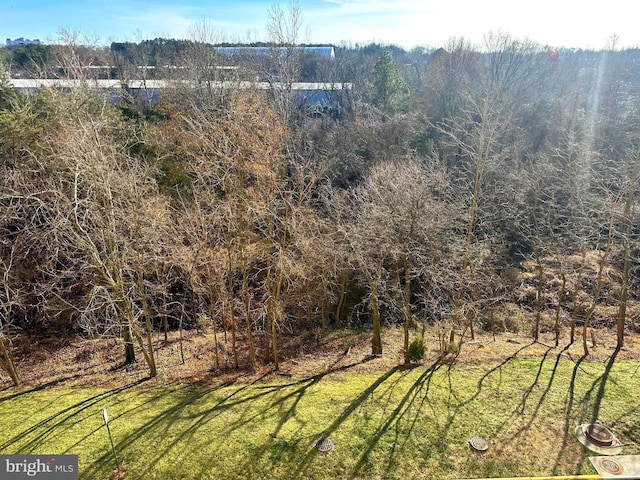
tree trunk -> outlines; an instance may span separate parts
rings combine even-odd
[[[277,315],[280,311],[280,298],[282,286],[284,279],[284,266],[283,262],[284,258],[284,250],[281,246],[280,252],[278,277],[277,277],[275,297],[274,297]],[[274,366],[277,371],[279,368],[279,359],[277,337],[277,322],[275,321],[277,317],[273,318],[271,327],[272,331],[272,341],[274,360]]]
[[[628,291],[630,260],[630,254],[631,250],[630,245],[632,234],[633,224],[631,220],[631,216],[634,197],[634,192],[632,191],[627,194],[627,199],[625,203],[624,214],[623,256],[624,254],[620,299],[617,318],[616,327],[617,338],[616,349],[621,349],[624,345],[624,332],[626,320],[626,313],[629,293]]]
[[[214,350],[216,369],[220,369],[219,354],[219,350],[217,336],[217,323],[215,320],[216,316],[213,307],[214,302],[213,301],[215,290],[214,292],[214,287],[211,281],[212,274],[209,270],[208,274],[209,276],[209,288],[210,304],[209,317],[213,323],[214,345]],[[217,289],[219,294],[221,294],[223,289],[218,282],[217,284]]]
[[[341,318],[343,314],[346,292],[347,276],[345,271],[340,271],[340,291],[338,297],[338,304],[336,310],[336,317],[335,319],[336,327],[339,327],[341,324]]]
[[[616,349],[621,349],[624,345],[624,332],[626,320],[626,314],[628,299],[628,280],[629,272],[630,254],[629,237],[625,234],[624,243],[624,259],[622,277],[622,282],[618,312],[617,316],[616,329],[617,338]]]
[[[581,288],[583,269],[585,261],[586,251],[584,245],[581,250],[582,250],[582,262],[579,268],[578,275],[576,282],[574,286],[573,298],[573,302],[572,317],[570,331],[570,338],[569,345],[573,344],[575,340],[575,329],[577,321],[578,311],[578,296]]]
[[[266,306],[265,319],[266,323],[265,328],[264,360],[265,364],[270,363],[271,357],[271,326],[273,322],[273,298],[272,300],[273,289],[272,285],[273,281],[271,277],[272,273],[271,259],[270,255],[267,259],[266,282],[267,302]]]
[[[587,313],[583,327],[583,344],[584,356],[589,356],[589,351],[587,343],[587,333],[590,321],[595,311],[604,283],[603,276],[603,272],[613,241],[613,225],[610,223],[608,237],[606,247],[605,245],[605,250],[600,258],[596,280],[596,288],[592,298],[592,303]]]
[[[184,304],[183,302],[181,308],[181,313],[178,326],[179,328],[179,346],[182,364],[186,363],[185,362],[184,348],[183,339],[183,321],[185,313]]]
[[[271,327],[271,332],[273,352],[274,364],[274,369],[279,371],[279,359],[277,341],[277,324],[272,318]]]
[[[148,315],[145,320],[145,325],[146,345],[140,345],[143,349],[143,353],[148,366],[150,371],[150,377],[154,378],[157,374],[157,367],[155,359],[153,344],[152,333],[152,328],[151,321]]]
[[[536,268],[538,272],[538,277],[536,295],[536,309],[534,325],[533,332],[533,338],[537,343],[539,339],[540,324],[542,305],[543,283],[543,267],[539,255],[536,254]]]
[[[233,289],[232,266],[232,260],[230,246],[227,246],[227,275],[225,303],[225,307],[223,310],[223,316],[222,325],[225,345],[227,342],[227,323],[233,315]]]
[[[321,325],[322,333],[325,333],[327,328],[326,319],[326,289],[323,288],[321,302]]]
[[[131,328],[131,326],[128,322],[124,322],[122,326],[122,338],[124,342],[125,350],[125,359],[124,364],[128,365],[136,363],[136,359]]]
[[[246,325],[246,331],[249,354],[249,363],[252,371],[256,369],[256,361],[255,348],[253,334],[251,309],[250,298],[250,294],[248,286],[248,275],[246,261],[244,256],[244,252],[241,253],[242,259],[242,268],[243,284],[242,289],[243,293]]]
[[[411,290],[411,267],[409,259],[405,256],[404,260],[405,278],[405,282],[403,300],[404,331],[404,360],[405,364],[410,364],[409,355],[409,331],[411,319],[411,306],[410,302]],[[399,281],[399,274],[398,279]]]
[[[558,296],[558,303],[556,308],[554,326],[555,341],[555,345],[557,348],[559,344],[560,326],[560,314],[565,295],[566,281],[566,276],[564,272],[561,273],[562,282]]]
[[[140,338],[140,345],[147,364],[149,368],[151,378],[157,377],[157,369],[154,352],[152,334],[153,336],[153,330],[149,308],[144,285],[143,260],[142,253],[138,250],[138,270],[137,274],[138,278],[138,287],[142,305],[142,313],[144,318],[145,330],[145,343]]]
[[[15,386],[19,386],[21,382],[15,366],[14,360],[10,350],[5,343],[5,338],[3,333],[0,329],[0,365],[5,372],[9,375],[14,385]]]
[[[168,331],[169,327],[168,322],[168,318],[167,303],[166,292],[163,296],[163,311],[162,309],[163,317],[163,326],[165,343],[169,342],[168,341]]]
[[[377,292],[377,278],[375,279],[370,279],[370,299],[372,314],[373,329],[372,346],[372,355],[379,356],[383,354],[381,339],[381,323]]]
[[[246,233],[248,229],[244,208],[239,203],[235,205],[237,209],[238,241],[238,247],[240,258],[240,265],[242,277],[242,298],[244,309],[246,323],[245,328],[247,339],[247,345],[249,356],[249,366],[252,371],[255,371],[257,365],[253,332],[253,325],[251,311],[251,295],[248,283],[248,267],[246,255]],[[232,336],[234,363],[235,368],[238,368],[238,355],[236,345],[235,319],[232,322]],[[228,263],[229,295],[231,302],[233,298],[231,263],[231,251],[229,249]],[[241,189],[245,186],[244,170],[240,168],[238,173]],[[231,308],[229,314],[233,317],[233,309]]]

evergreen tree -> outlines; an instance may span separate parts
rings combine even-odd
[[[383,55],[377,61],[374,67],[372,91],[372,103],[387,113],[396,113],[407,109],[407,88],[401,73],[394,61],[390,52],[386,50]]]

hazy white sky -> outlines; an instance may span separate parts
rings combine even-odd
[[[440,47],[452,36],[461,36],[480,44],[483,34],[500,29],[517,37],[528,37],[544,45],[583,48],[600,48],[615,34],[619,38],[621,46],[640,46],[640,3],[635,0],[582,1],[566,0],[538,0],[534,3],[509,0],[299,0],[309,34],[306,40],[318,43],[363,43],[371,41],[396,44],[409,48],[415,46]],[[52,40],[60,27],[99,37],[105,43],[115,40],[136,40],[161,36],[187,38],[193,25],[205,19],[228,41],[266,40],[265,28],[269,8],[278,2],[286,11],[289,1],[253,0],[112,0],[108,2],[75,0],[0,0],[0,39],[22,37]]]

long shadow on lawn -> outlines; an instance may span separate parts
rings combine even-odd
[[[599,417],[602,403],[605,393],[605,388],[610,376],[618,351],[616,350],[607,363],[603,374],[596,378],[583,397],[577,402],[581,409],[580,411],[576,411],[575,387],[578,372],[585,357],[580,357],[575,363],[568,390],[568,400],[565,412],[564,431],[563,441],[557,456],[552,473],[557,474],[562,461],[566,456],[566,452],[571,439],[575,440],[574,433],[576,417],[581,417],[578,422],[587,420],[592,423],[596,421]],[[586,450],[583,448],[576,464],[576,471],[580,471],[586,455]],[[588,406],[594,393],[595,390],[595,399],[592,407]]]
[[[0,403],[11,400],[26,395],[50,388],[62,383],[85,376],[83,373],[76,373],[78,374],[71,375],[64,377],[59,378],[39,385],[4,396],[0,396]],[[23,386],[17,387],[13,386],[2,389],[0,389],[0,393],[6,391],[10,389],[15,389]]]
[[[379,426],[374,434],[369,440],[366,448],[360,457],[354,468],[353,474],[357,476],[368,463],[370,454],[378,444],[382,436],[395,424],[395,437],[386,469],[388,475],[394,467],[394,460],[397,453],[403,450],[416,424],[418,417],[418,413],[427,397],[432,377],[435,371],[439,369],[441,364],[437,362],[427,367],[424,371],[409,388],[396,407],[382,424]],[[416,413],[407,430],[401,434],[400,429],[402,420],[413,407],[419,395],[422,395],[422,400],[419,407],[415,410]]]
[[[530,414],[527,422],[513,434],[506,444],[512,444],[517,438],[529,433],[550,391],[557,374],[557,372],[563,352],[558,352],[554,362],[546,385],[540,394],[535,400],[533,397],[533,392],[535,388],[540,382],[544,366],[547,361],[551,347],[544,353],[541,360],[535,377],[532,383],[525,391],[519,404],[514,410],[496,429],[496,433],[500,432],[505,428],[514,423],[514,417],[521,417],[526,416],[527,404],[530,400],[535,402],[535,406]]]
[[[395,457],[405,449],[416,424],[426,403],[429,403],[429,390],[434,373],[441,368],[442,364],[435,363],[426,369],[410,387],[393,412],[378,429],[358,461],[353,473],[357,476],[366,467],[369,456],[384,434],[395,423],[395,435],[385,472],[390,475],[396,467]],[[438,456],[447,450],[446,439],[459,414],[480,396],[489,377],[496,373],[502,374],[502,369],[516,358],[520,352],[527,348],[529,344],[523,346],[500,363],[484,373],[477,383],[475,391],[468,398],[460,399],[455,392],[455,383],[451,377],[453,365],[447,365],[448,395],[446,402],[448,412],[444,424],[438,425],[437,419],[442,415],[433,409],[434,428],[438,429],[436,436],[443,441],[427,446],[435,449]],[[408,428],[402,431],[401,421],[410,411],[414,412]]]
[[[447,376],[449,383],[449,397],[447,404],[451,407],[454,403],[451,398],[455,399],[457,404],[448,415],[446,423],[443,428],[444,432],[448,431],[460,411],[474,402],[481,394],[487,381],[492,375],[497,373],[500,377],[498,388],[502,382],[502,370],[510,363],[516,359],[521,352],[533,344],[533,342],[524,345],[511,355],[507,357],[498,364],[484,373],[478,381],[474,393],[466,399],[460,399],[455,393],[451,376],[453,365],[449,365],[447,369]]]
[[[396,366],[380,376],[351,402],[331,424],[318,435],[318,438],[324,438],[328,437],[339,428],[342,423],[349,418],[352,413],[375,392],[377,388],[385,382],[396,373],[402,370],[403,366]],[[305,473],[312,460],[318,453],[311,447],[298,466],[292,478],[301,478]]]
[[[179,442],[193,437],[201,427],[221,413],[232,408],[241,406],[271,395],[275,395],[276,399],[270,403],[267,407],[252,415],[244,415],[237,421],[228,423],[224,431],[219,432],[222,437],[248,424],[262,420],[278,417],[278,422],[273,432],[269,436],[276,438],[287,421],[295,417],[299,403],[311,387],[315,385],[327,375],[347,370],[370,360],[374,357],[367,357],[363,360],[342,366],[336,367],[342,358],[337,359],[333,366],[321,373],[310,377],[292,382],[276,385],[256,386],[257,393],[230,401],[235,396],[245,389],[253,385],[266,376],[267,374],[259,379],[245,386],[226,397],[202,414],[198,414],[195,423],[166,448],[163,452],[168,452]],[[252,463],[256,461],[256,455],[264,454],[267,448],[263,446],[262,450],[253,455],[251,459]],[[289,387],[296,387],[293,391],[283,395],[278,394]],[[286,403],[292,400],[292,405],[287,408]],[[160,454],[158,459],[164,455]]]
[[[589,418],[587,423],[595,423],[600,416],[602,402],[605,395],[606,386],[609,381],[616,383],[611,377],[611,372],[618,354],[619,350],[616,349],[606,364],[604,372],[599,377],[595,379],[588,391],[585,394],[581,403],[585,404],[584,410],[588,413],[588,408],[595,391],[595,397]],[[586,455],[586,451],[583,447],[581,457],[577,464],[577,471],[579,472],[583,460]]]
[[[520,415],[525,415],[526,405],[533,392],[534,388],[538,385],[543,369],[545,363],[551,350],[550,346],[544,353],[540,361],[540,363],[534,379],[530,386],[526,389],[522,397],[522,399],[516,410]],[[560,353],[556,357],[556,361],[554,365],[546,387],[541,396],[537,404],[534,415],[532,415],[532,422],[535,417],[551,386],[560,360]]]
[[[184,387],[186,393],[180,401],[156,415],[149,421],[125,437],[114,432],[114,436],[122,438],[115,445],[115,449],[126,459],[126,451],[141,439],[156,438],[163,438],[177,421],[194,416],[183,413],[204,397],[218,390],[232,386],[236,382],[237,377],[211,388],[200,388],[196,389]],[[112,450],[106,449],[104,454],[97,459],[83,474],[82,478],[102,478],[112,469]],[[155,395],[141,404],[118,415],[114,420],[121,418],[126,419],[126,415],[133,414],[137,411],[143,411],[145,406],[150,406],[169,393],[165,392],[159,395]],[[160,451],[157,456],[151,463],[150,467],[166,454],[175,444],[190,433],[191,428],[189,428],[168,446]],[[261,379],[264,376],[242,386],[220,401],[215,408],[227,400]]]
[[[518,357],[521,352],[536,342],[532,342],[521,347],[511,355],[502,360],[500,363],[488,370],[481,376],[476,385],[476,388],[472,395],[465,399],[460,399],[455,393],[451,376],[452,371],[455,364],[449,364],[447,367],[447,376],[449,384],[448,392],[449,396],[448,404],[453,405],[452,397],[458,403],[453,410],[453,414],[449,415],[444,429],[448,429],[453,422],[456,416],[462,409],[475,401],[481,394],[484,388],[486,380],[494,374],[498,373],[501,379],[502,373],[502,369]]]
[[[386,468],[388,474],[393,470],[395,457],[403,450],[418,420],[419,413],[427,400],[432,376],[443,365],[437,362],[428,367],[410,386],[393,410],[370,437],[351,474],[357,477],[367,467],[371,453],[375,450],[382,437],[395,425],[395,437]],[[399,366],[390,370],[381,376],[348,405],[332,424],[319,434],[317,438],[328,437],[344,423],[368,398],[397,372],[407,368],[403,366]],[[448,417],[443,429],[447,431],[452,425],[457,414],[461,409],[478,398],[482,391],[487,378],[501,369],[516,358],[518,354],[530,345],[524,345],[520,349],[484,374],[478,381],[475,392],[469,398],[458,402],[453,414]],[[317,452],[311,447],[300,463],[293,476],[297,478],[305,474]],[[401,423],[410,411],[415,411],[414,418],[409,421],[408,428],[401,432]],[[450,384],[450,394],[453,394],[453,385]]]
[[[517,358],[517,357],[521,352],[535,343],[535,341],[531,341],[530,343],[526,344],[521,347],[511,355],[507,357],[500,363],[486,372],[478,381],[475,392],[468,399],[459,402],[459,409],[471,403],[477,399],[483,390],[484,384],[490,376],[497,372],[502,376],[502,369],[507,365]],[[448,372],[450,373],[452,366],[449,366]],[[454,392],[453,391],[450,387],[450,392]],[[454,395],[454,398],[458,399]]]
[[[216,402],[216,404],[206,410],[192,413],[186,411],[198,404],[199,400],[217,390],[230,387],[235,383],[235,379],[211,389],[199,389],[188,394],[178,403],[168,408],[140,427],[116,443],[116,451],[124,452],[138,441],[147,438],[152,435],[156,438],[163,438],[170,435],[170,431],[177,421],[193,420],[191,424],[185,428],[167,444],[157,451],[156,456],[149,463],[149,469],[181,443],[189,444],[189,440],[194,438],[198,431],[209,422],[223,413],[272,395],[276,395],[285,388],[297,387],[294,391],[278,398],[261,412],[250,416],[243,416],[240,420],[228,424],[224,431],[219,432],[219,438],[225,438],[226,434],[261,417],[266,417],[273,408],[280,408],[279,422],[272,436],[275,437],[287,420],[294,416],[299,402],[309,388],[317,383],[328,374],[348,369],[363,362],[357,362],[346,366],[331,368],[317,375],[297,381],[276,385],[254,386],[270,374],[265,374],[251,382],[247,382]],[[111,453],[107,450],[82,477],[91,478],[104,474],[111,461]],[[292,406],[286,410],[281,408],[289,399],[294,399]],[[257,393],[239,396],[253,386]],[[121,415],[132,413],[127,411]]]
[[[563,440],[554,465],[553,474],[557,474],[562,460],[566,464],[566,455],[570,440],[576,440],[573,436],[574,427],[578,426],[573,424],[576,420],[576,416],[581,416],[581,420],[586,420],[590,416],[590,422],[595,422],[599,417],[601,406],[605,393],[605,388],[608,380],[614,381],[609,377],[615,361],[617,351],[609,360],[602,375],[596,378],[590,387],[581,399],[575,399],[575,390],[578,373],[581,369],[584,357],[579,358],[573,369],[568,389],[568,398],[564,417]],[[510,443],[518,437],[529,432],[549,392],[556,377],[558,367],[563,354],[568,348],[568,346],[557,355],[546,386],[540,395],[527,423],[520,428],[512,437]],[[535,378],[530,387],[526,390],[518,407],[514,411],[512,415],[507,418],[497,430],[500,431],[512,422],[514,415],[524,415],[527,403],[531,396],[534,388],[539,382],[543,367],[548,357],[549,349],[543,356]],[[577,468],[580,469],[585,457],[584,451],[577,461]],[[592,407],[590,404],[595,392],[595,399]],[[576,410],[576,404],[581,410]]]
[[[0,444],[0,451],[5,451],[10,450],[13,445],[20,442],[20,448],[14,453],[26,453],[31,452],[44,443],[47,439],[55,430],[56,434],[61,434],[61,428],[67,429],[83,420],[79,415],[86,410],[112,396],[127,390],[144,382],[147,379],[143,379],[102,393],[83,400],[72,405],[40,421],[26,429],[21,431],[2,444]],[[25,438],[30,438],[25,443]]]
[[[434,373],[443,365],[437,362],[427,367],[410,387],[392,412],[376,431],[355,466],[353,474],[358,476],[367,465],[370,455],[377,445],[382,437],[391,427],[395,424],[395,434],[386,468],[386,473],[390,474],[396,466],[395,458],[406,446],[417,422],[421,411],[428,399],[431,382]],[[447,365],[447,375],[449,382],[449,405],[453,404],[452,396],[458,403],[449,414],[445,423],[438,434],[440,438],[446,438],[459,412],[479,397],[484,388],[484,384],[489,377],[496,372],[501,372],[502,368],[515,359],[522,350],[526,349],[530,345],[523,345],[517,351],[497,365],[486,372],[478,381],[475,392],[468,398],[462,401],[457,398],[451,378],[452,365]],[[411,410],[415,413],[407,429],[401,432],[401,420],[406,417]],[[444,448],[444,445],[434,445],[438,448]],[[419,404],[415,403],[419,400]]]
[[[280,391],[284,388],[292,387],[297,387],[291,392],[285,395],[279,397],[265,409],[252,416],[243,417],[240,421],[229,424],[227,431],[232,431],[260,418],[264,418],[274,408],[278,408],[278,422],[271,436],[276,438],[286,423],[297,415],[297,409],[300,402],[311,388],[316,385],[325,377],[330,374],[346,371],[356,366],[367,362],[376,357],[365,357],[363,360],[346,365],[336,366],[343,358],[338,358],[333,365],[323,372],[291,383],[279,385],[272,385],[261,388],[270,392]],[[286,408],[286,403],[293,399],[290,406]]]
[[[590,423],[594,423],[599,417],[603,398],[604,398],[606,384],[610,381],[615,383],[615,380],[611,379],[611,372],[618,354],[620,350],[615,350],[607,363],[603,374],[593,382],[592,386],[587,393],[586,397],[590,398],[597,383],[598,385],[594,405],[592,410],[592,414],[590,419]]]
[[[258,389],[267,390],[271,393],[295,386],[294,390],[284,395],[279,396],[264,409],[251,416],[244,416],[239,420],[228,425],[225,431],[229,433],[249,423],[265,421],[277,417],[278,421],[273,431],[268,434],[274,440],[279,440],[279,435],[286,423],[296,418],[299,404],[312,387],[316,385],[325,377],[330,374],[342,372],[369,361],[376,357],[369,356],[360,361],[341,366],[336,366],[343,358],[338,358],[333,365],[323,372],[291,383],[273,386],[258,387]],[[282,453],[296,451],[300,439],[290,442],[281,441],[277,444],[266,443],[255,452],[248,461],[244,471],[250,471],[250,467],[257,462],[259,458],[270,452],[279,457]]]

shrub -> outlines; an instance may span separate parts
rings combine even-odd
[[[425,348],[424,339],[421,337],[416,337],[410,342],[408,350],[408,358],[410,362],[416,362],[424,358],[425,354]]]

